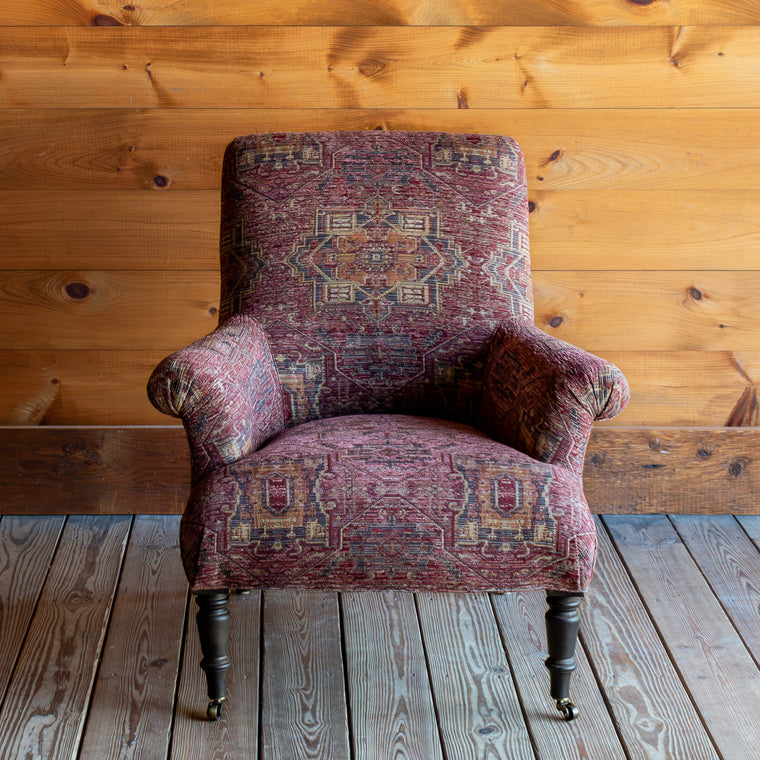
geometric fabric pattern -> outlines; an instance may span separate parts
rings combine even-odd
[[[288,421],[294,424],[327,416],[372,412],[424,414],[475,422],[486,341],[505,318],[533,316],[528,250],[528,213],[524,167],[519,147],[511,138],[431,133],[343,132],[246,136],[235,140],[226,151],[223,170],[221,257],[223,290],[220,318],[242,311],[256,318],[274,347]]]
[[[154,405],[165,414],[182,418],[189,437],[194,482],[216,469],[245,456],[283,428],[284,420],[279,381],[267,341],[259,325],[248,316],[240,314],[232,317],[210,334],[163,360],[153,373],[148,386],[149,395]]]
[[[193,489],[180,527],[183,562],[193,589],[253,588],[380,589],[471,591],[544,587],[556,591],[583,591],[591,579],[596,552],[594,525],[582,489],[583,457],[593,421],[614,417],[628,402],[628,386],[621,372],[606,361],[544,334],[533,325],[525,168],[518,144],[505,136],[373,131],[251,135],[235,139],[225,152],[222,181],[220,318],[217,330],[165,359],[154,371],[147,390],[157,409],[182,418],[191,444]]]
[[[579,479],[563,467],[539,463],[473,428],[449,421],[401,415],[360,415],[323,419],[287,429],[259,451],[221,469],[195,487],[181,526],[185,569],[196,588],[250,586],[265,588],[484,590],[533,587],[551,578],[553,590],[583,590],[591,576],[596,548],[594,525],[585,504]],[[218,547],[227,547],[220,557]]]
[[[581,478],[587,441],[594,421],[614,418],[625,408],[629,399],[629,388],[621,370],[604,360],[554,337],[549,336],[529,322],[514,321],[501,325],[494,337],[483,386],[480,426],[496,438],[528,454],[539,461],[558,464],[571,469]]]

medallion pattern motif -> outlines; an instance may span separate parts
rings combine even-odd
[[[394,209],[383,197],[377,196],[367,201],[362,209],[317,209],[314,234],[304,236],[287,262],[303,282],[313,285],[313,308],[317,310],[333,307],[360,306],[368,318],[375,320],[383,319],[394,308],[420,308],[440,311],[441,305],[439,290],[456,281],[466,264],[457,245],[441,236],[440,212],[421,209]]]
[[[527,196],[519,148],[510,138],[432,133],[345,133],[255,135],[237,140],[227,152],[223,185],[222,234],[222,321],[231,313],[248,313],[261,324],[273,346],[289,423],[294,424],[330,415],[365,412],[423,413],[475,423],[480,379],[488,338],[506,317],[532,315],[532,295],[528,251]]]

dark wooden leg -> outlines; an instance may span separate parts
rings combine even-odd
[[[550,672],[551,682],[551,694],[565,720],[574,720],[578,714],[578,708],[569,700],[569,687],[571,675],[576,668],[575,651],[580,620],[579,605],[584,595],[547,591],[548,609],[545,616],[547,635],[548,658],[545,663]]]
[[[226,697],[226,675],[230,666],[229,647],[230,624],[229,603],[229,592],[225,591],[199,592],[196,596],[198,611],[196,617],[203,657],[200,666],[206,674],[209,702],[207,713],[209,719],[216,720],[221,716],[222,705]]]

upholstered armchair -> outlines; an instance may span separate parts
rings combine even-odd
[[[184,567],[198,603],[198,625],[209,692],[208,717],[218,718],[225,697],[229,631],[228,594],[231,589],[299,588],[331,590],[494,591],[540,588],[547,590],[547,645],[552,697],[566,720],[578,714],[569,697],[581,598],[592,576],[596,553],[596,529],[581,487],[584,452],[593,421],[614,417],[628,401],[626,380],[615,366],[541,332],[533,324],[525,170],[519,146],[507,137],[416,132],[367,132],[250,135],[231,142],[223,160],[221,237],[221,303],[217,330],[160,362],[149,382],[150,399],[160,411],[182,418],[192,453],[192,490],[180,527]]]

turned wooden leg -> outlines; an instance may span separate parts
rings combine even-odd
[[[580,620],[579,607],[583,594],[547,591],[548,609],[545,616],[546,623],[548,655],[545,663],[550,672],[551,682],[551,695],[565,720],[572,721],[578,716],[578,708],[569,700],[569,687],[571,675],[576,668],[575,651]]]
[[[221,715],[223,703],[226,697],[226,675],[230,666],[229,647],[230,624],[229,603],[229,592],[225,591],[199,592],[196,596],[198,610],[196,618],[203,658],[200,664],[206,675],[208,690],[209,704],[207,710],[207,717],[212,720],[217,720]]]

